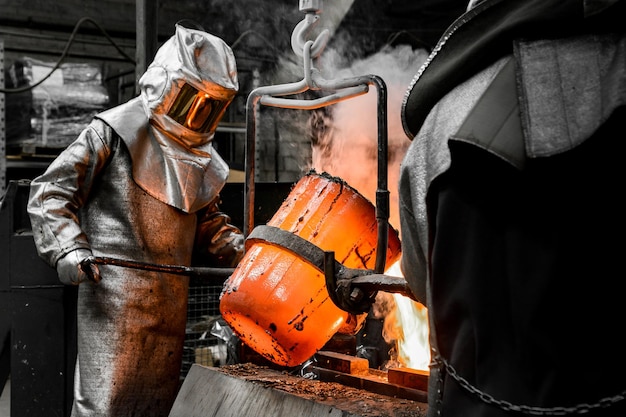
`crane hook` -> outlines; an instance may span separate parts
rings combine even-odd
[[[313,5],[311,1],[301,0],[300,3],[300,10],[306,11],[304,19],[297,24],[292,33],[291,40],[291,45],[294,53],[300,57],[303,57],[303,51],[306,41],[305,36],[309,33],[318,22],[320,18],[319,14],[320,10],[321,0],[319,0]],[[330,36],[330,31],[327,28],[318,35],[311,48],[311,58],[316,58],[320,55],[326,44]]]

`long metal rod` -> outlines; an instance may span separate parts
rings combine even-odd
[[[81,262],[81,265],[85,264],[110,265],[142,270],[167,273],[172,274],[189,276],[222,278],[231,276],[235,268],[194,267],[179,265],[157,264],[143,262],[109,257],[100,257],[90,256]]]
[[[381,274],[371,274],[367,275],[363,275],[352,279],[350,283],[352,287],[358,288],[366,292],[371,291],[381,291],[391,293],[396,293],[402,295],[415,301],[419,301],[413,293],[407,282],[404,278]]]

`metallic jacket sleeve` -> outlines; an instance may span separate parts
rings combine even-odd
[[[75,249],[91,249],[88,240],[80,225],[79,209],[87,202],[96,175],[105,166],[110,153],[111,131],[100,121],[94,120],[49,166],[43,174],[31,181],[30,194],[27,210],[30,217],[35,242],[39,255],[49,264],[54,267],[59,259]]]
[[[217,203],[219,199],[219,195],[203,210],[199,214],[199,223],[196,235],[196,239],[193,264],[217,267],[235,267],[244,255],[244,238],[242,232],[236,227],[229,223],[231,220],[229,216],[219,210]]]

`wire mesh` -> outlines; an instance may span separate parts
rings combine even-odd
[[[222,285],[210,285],[192,280],[190,285],[187,309],[187,322],[181,373],[184,379],[194,362],[205,366],[219,366],[225,364],[227,355],[227,349],[226,342],[219,337],[220,322],[219,301]]]

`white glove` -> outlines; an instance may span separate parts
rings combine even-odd
[[[97,265],[93,264],[89,264],[89,270],[85,272],[81,266],[81,261],[92,255],[92,251],[85,249],[77,249],[67,254],[58,260],[56,267],[59,279],[63,284],[70,285],[77,285],[87,280],[90,280],[96,283],[100,282],[100,274]]]

